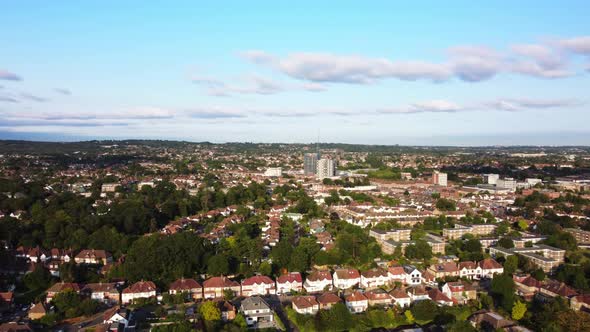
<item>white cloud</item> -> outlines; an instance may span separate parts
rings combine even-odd
[[[562,47],[571,52],[586,55],[590,55],[590,36],[580,36],[576,37],[567,39],[562,39],[558,42]]]
[[[21,77],[16,74],[13,73],[5,70],[0,69],[0,80],[17,81],[21,81],[22,79]]]

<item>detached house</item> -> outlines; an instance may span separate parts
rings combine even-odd
[[[333,288],[332,281],[333,281],[332,276],[330,272],[325,270],[317,270],[308,275],[303,286],[308,293],[321,292],[325,290],[330,290]]]
[[[74,291],[74,292],[79,294],[81,290],[81,288],[79,284],[75,283],[68,283],[60,282],[62,283],[57,283],[51,286],[47,291],[46,302],[49,303],[53,298],[53,297],[59,293],[64,292],[69,290]]]
[[[409,307],[411,304],[411,299],[408,293],[403,290],[403,289],[398,288],[393,290],[389,293],[391,297],[394,304],[399,306],[403,308],[404,307]]]
[[[409,296],[411,300],[411,302],[426,300],[430,299],[429,295],[425,288],[422,286],[418,286],[414,287],[410,287],[407,289],[407,293]]]
[[[241,287],[242,296],[265,295],[272,295],[276,294],[276,288],[275,283],[270,277],[264,276],[258,275],[260,276],[254,276],[243,280]]]
[[[366,271],[362,271],[360,281],[360,286],[366,289],[369,289],[379,287],[388,284],[390,280],[388,272],[382,269],[373,269]]]
[[[481,277],[482,273],[481,267],[476,262],[470,261],[463,261],[465,262],[461,262],[458,264],[459,276],[461,278],[478,279]]]
[[[139,281],[128,287],[123,290],[122,295],[122,303],[127,304],[132,303],[134,300],[142,298],[150,298],[156,296],[156,288],[155,284],[151,281]]]
[[[303,282],[301,274],[298,272],[290,272],[290,273],[279,276],[276,281],[276,290],[277,294],[284,294],[293,291],[297,292],[301,292],[303,287]]]
[[[348,289],[358,285],[360,282],[360,274],[358,270],[354,269],[336,269],[333,275],[333,283],[336,288],[343,289]]]
[[[479,262],[479,266],[481,269],[482,277],[488,278],[492,278],[497,274],[502,274],[504,271],[504,267],[495,260],[491,258],[487,258]]]
[[[368,300],[368,304],[371,306],[375,306],[382,305],[384,306],[393,304],[392,303],[392,298],[385,290],[381,289],[377,289],[368,291],[364,294],[367,298]]]
[[[405,274],[405,284],[410,285],[418,285],[422,283],[422,273],[415,266],[411,265],[404,265],[403,267]]]
[[[366,296],[362,293],[360,291],[356,291],[351,294],[345,297],[345,303],[348,309],[353,313],[360,313],[366,311],[368,308],[368,300]]]
[[[213,277],[204,281],[203,284],[203,298],[207,299],[218,298],[222,298],[224,295],[224,291],[227,290],[233,292],[234,296],[239,295],[241,291],[241,287],[239,283],[235,281],[231,280],[224,276],[219,277]]]
[[[262,328],[269,327],[273,326],[274,315],[272,310],[268,304],[262,298],[258,296],[250,297],[243,300],[241,304],[240,311],[244,316],[246,320],[247,325],[251,327],[258,328]]]
[[[394,267],[389,267],[388,272],[388,278],[391,284],[397,282],[402,283],[402,284],[406,282],[406,273],[403,267],[401,266],[392,266]]]
[[[453,304],[453,300],[438,289],[437,288],[433,288],[427,291],[427,292],[430,299],[436,303],[442,305],[448,306],[452,306]]]
[[[342,302],[341,298],[335,294],[331,293],[324,293],[318,297],[317,300],[321,309],[330,309],[334,304]]]
[[[119,302],[120,295],[119,291],[116,287],[116,283],[89,283],[84,286],[80,292],[88,296],[92,299],[107,304],[115,304]]]
[[[177,280],[170,284],[169,289],[169,294],[173,294],[171,295],[186,293],[188,297],[196,300],[203,298],[203,288],[197,281],[193,279],[188,279],[182,278]]]
[[[442,291],[447,297],[452,299],[455,303],[460,304],[466,304],[470,300],[476,300],[477,296],[476,290],[471,285],[461,281],[456,282],[449,282],[443,285]]]
[[[300,314],[314,314],[318,312],[320,308],[320,304],[319,303],[314,296],[297,296],[292,299],[292,306],[295,311]]]
[[[86,249],[88,250],[83,250],[75,256],[74,261],[78,264],[99,264],[106,265],[112,262],[112,255],[104,250]]]

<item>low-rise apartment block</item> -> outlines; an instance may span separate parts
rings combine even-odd
[[[477,236],[489,235],[489,234],[493,233],[497,226],[493,224],[482,224],[466,225],[456,224],[454,228],[447,228],[443,229],[443,237],[450,239],[459,239],[464,235],[469,234]]]

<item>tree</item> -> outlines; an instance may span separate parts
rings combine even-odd
[[[229,265],[228,258],[224,255],[215,255],[210,258],[207,263],[208,263],[207,273],[211,275],[216,276],[227,274],[229,273]]]
[[[517,222],[517,224],[518,228],[523,231],[527,230],[528,228],[528,222],[527,224],[526,220],[522,219]]]
[[[527,310],[527,308],[526,304],[517,300],[514,304],[511,315],[513,320],[519,320],[523,318]]]
[[[268,276],[270,276],[272,272],[272,268],[271,264],[265,261],[261,263],[258,269],[260,274]]]
[[[452,200],[444,198],[439,198],[436,203],[436,208],[441,211],[455,211],[456,209],[456,202]]]
[[[544,271],[542,269],[538,268],[531,273],[531,274],[534,278],[540,281],[542,281],[545,279],[546,275]]]
[[[506,273],[502,273],[504,274],[497,275],[492,279],[491,288],[491,294],[494,298],[505,310],[510,312],[512,309],[514,301],[515,284],[511,276]]]
[[[513,274],[516,270],[518,267],[519,260],[517,256],[516,255],[512,255],[507,257],[505,262],[504,263],[504,273],[511,274]]]
[[[430,321],[434,319],[439,312],[438,307],[433,301],[429,300],[423,300],[415,303],[411,309],[412,314],[417,320],[426,321]]]
[[[323,328],[320,330],[346,331],[350,330],[354,323],[352,315],[343,303],[337,303],[328,310],[322,311],[320,313],[320,323],[319,325]]]
[[[507,237],[503,237],[499,239],[497,245],[503,248],[510,249],[510,248],[514,248],[514,245],[513,240]]]
[[[216,303],[217,302],[210,301],[206,301],[200,306],[199,311],[201,314],[204,320],[209,321],[217,321],[221,319],[221,312]]]
[[[406,310],[404,313],[406,320],[409,324],[413,324],[415,320],[415,319],[411,311],[410,310]]]
[[[23,279],[25,286],[30,290],[35,290],[44,289],[48,288],[51,280],[51,276],[48,270],[41,265],[37,265],[33,271],[33,272],[26,274]]]

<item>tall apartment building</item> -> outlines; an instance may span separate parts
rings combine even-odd
[[[304,156],[304,174],[307,175],[315,175],[317,171],[317,166],[319,158],[319,153],[306,153]]]
[[[484,182],[488,184],[494,185],[497,184],[497,180],[499,179],[499,174],[485,174],[483,175],[484,179]]]
[[[504,188],[508,189],[512,191],[516,190],[517,185],[516,184],[516,180],[513,178],[505,178],[503,179],[498,179],[496,183],[496,186],[500,188]]]
[[[586,231],[581,229],[570,228],[566,228],[565,231],[573,235],[576,240],[578,244],[590,244],[590,231]]]
[[[316,174],[319,179],[321,179],[333,177],[336,175],[336,161],[332,159],[320,159],[317,163],[317,167]]]
[[[447,175],[448,174],[436,171],[432,174],[432,180],[433,184],[441,186],[447,186]]]

